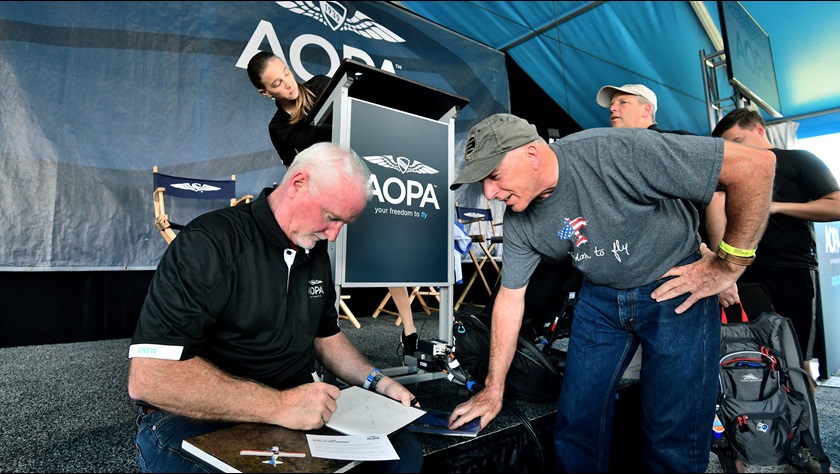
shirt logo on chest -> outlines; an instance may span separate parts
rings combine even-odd
[[[322,280],[312,279],[314,280],[309,280],[308,285],[309,283],[308,292],[310,298],[320,298],[324,296],[325,292],[324,286]]]
[[[574,235],[576,238],[575,247],[579,247],[588,241],[584,235],[580,233],[580,230],[586,227],[588,223],[581,217],[571,220],[565,217],[565,226],[555,234],[561,239],[566,240],[572,238]]]

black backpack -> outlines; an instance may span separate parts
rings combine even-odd
[[[829,461],[821,446],[815,401],[811,389],[810,374],[805,370],[800,349],[791,321],[773,311],[767,291],[763,286],[751,284],[747,287],[738,285],[742,300],[751,298],[766,299],[766,310],[750,320],[741,306],[740,322],[728,322],[727,311],[721,310],[721,350],[717,415],[723,426],[723,433],[714,435],[712,450],[717,453],[725,472],[734,472],[734,460],[738,459],[749,465],[762,466],[793,465],[803,470],[816,470],[815,460],[822,472],[829,472]]]
[[[522,400],[540,403],[558,401],[565,366],[566,352],[577,293],[582,285],[582,275],[572,267],[570,261],[556,261],[544,259],[538,265],[531,277],[525,295],[525,308],[516,351],[506,378],[505,399]],[[497,281],[496,290],[482,311],[477,311],[471,302],[466,309],[456,313],[453,328],[454,361],[459,365],[454,371],[450,369],[450,375],[455,377],[471,391],[478,391],[486,378],[489,364],[491,316],[499,286]]]
[[[505,399],[522,400],[539,403],[558,402],[565,363],[565,351],[551,351],[544,353],[541,348],[520,335],[516,351],[506,379]],[[467,386],[473,391],[480,390],[488,371],[490,348],[490,336],[489,321],[483,321],[479,316],[461,311],[456,317],[453,327],[454,356],[469,381]]]

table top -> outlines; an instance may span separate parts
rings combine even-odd
[[[314,458],[310,455],[306,437],[306,433],[338,435],[328,428],[308,432],[292,430],[277,426],[251,423],[244,423],[226,429],[188,439],[191,445],[206,453],[212,453],[216,466],[223,470],[225,465],[242,472],[276,472],[278,468],[261,462],[269,458],[239,455],[241,449],[261,449],[275,445],[284,451],[304,452],[308,455],[304,458],[281,458],[283,470],[287,472],[343,472],[357,464],[353,462]],[[415,433],[423,448],[424,457],[446,449],[471,443],[481,443],[481,439],[521,425],[520,419],[504,408],[495,419],[474,438],[419,433]],[[444,378],[408,384],[408,388],[415,394],[422,408],[436,409],[449,413],[459,404],[467,400],[463,387]],[[509,400],[504,403],[530,421],[556,413],[556,403],[541,404]]]

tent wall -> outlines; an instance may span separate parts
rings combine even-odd
[[[272,50],[284,59],[301,82],[317,74],[333,74],[345,56],[471,100],[456,121],[456,142],[479,117],[510,109],[503,54],[382,2],[161,2],[1,2],[0,7],[0,105],[0,207],[6,227],[0,253],[0,271],[105,270],[153,270],[167,245],[153,226],[151,167],[157,165],[164,174],[217,178],[236,174],[239,194],[256,194],[282,177],[284,169],[268,137],[267,124],[276,110],[275,104],[258,93],[246,75],[247,62],[258,50]]]
[[[167,245],[153,225],[152,166],[168,174],[214,178],[237,174],[238,194],[253,194],[281,179],[285,170],[270,141],[267,126],[277,107],[258,93],[246,75],[247,60],[259,50],[272,50],[284,59],[301,82],[316,74],[332,74],[345,56],[471,100],[456,121],[456,140],[460,141],[478,117],[510,109],[504,55],[384,2],[37,2],[1,2],[0,7],[0,186],[0,212],[4,226],[0,255],[1,346],[26,345],[130,337],[158,259]],[[196,215],[207,209],[184,209]],[[463,157],[463,142],[456,153]]]

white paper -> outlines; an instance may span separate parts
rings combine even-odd
[[[400,459],[387,436],[382,434],[340,436],[317,435],[306,434],[307,440],[312,457],[341,460],[370,461],[395,460]]]
[[[383,434],[387,435],[407,425],[423,415],[425,411],[416,408],[403,406],[400,402],[357,386],[353,386],[342,390],[337,402],[337,409],[325,426],[347,435],[362,435]]]

